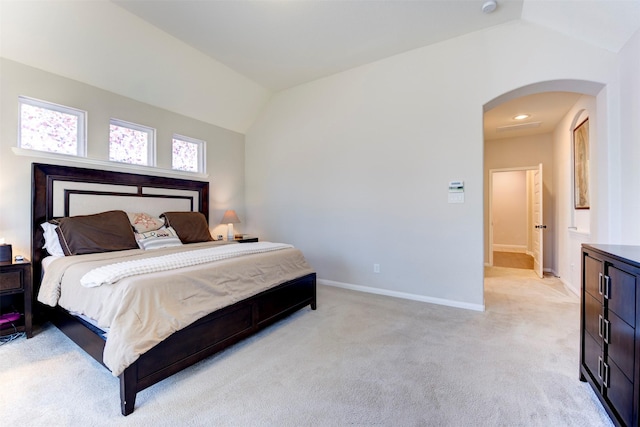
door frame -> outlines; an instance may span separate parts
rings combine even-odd
[[[540,278],[544,278],[544,229],[547,227],[544,224],[544,185],[543,164],[539,163],[538,170],[532,173],[533,186],[532,191],[533,195],[532,219],[534,223],[535,230],[532,236],[533,247],[532,249],[534,261],[534,271]],[[536,188],[537,187],[538,192],[536,195]]]
[[[491,169],[489,171],[489,186],[488,190],[489,192],[488,197],[489,207],[488,218],[489,216],[488,233],[488,248],[489,252],[488,263],[489,266],[493,266],[493,196],[493,179],[494,173],[508,172],[519,171],[539,171],[539,165],[534,166],[514,167],[505,168]]]

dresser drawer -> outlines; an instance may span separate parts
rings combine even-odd
[[[600,277],[604,270],[604,263],[600,260],[587,255],[583,255],[584,273],[584,285],[585,291],[592,295],[598,302],[602,303],[602,294],[600,291]]]
[[[608,268],[609,285],[610,289],[608,290],[609,300],[608,304],[609,309],[617,314],[620,318],[633,327],[635,326],[636,318],[635,306],[632,302],[636,301],[636,276],[613,266]]]
[[[589,334],[596,340],[601,340],[602,338],[601,332],[603,315],[604,316],[603,307],[596,298],[585,292],[584,299],[584,327]]]
[[[0,292],[11,291],[18,291],[23,289],[22,270],[4,271],[5,272],[0,273]]]

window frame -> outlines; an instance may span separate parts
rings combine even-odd
[[[175,171],[179,171],[187,173],[191,173],[206,174],[206,141],[199,139],[175,133],[172,135],[171,146],[171,168]],[[197,156],[198,154],[198,170],[194,171],[187,171],[180,169],[176,169],[174,166],[173,149],[173,145],[175,140],[195,144],[197,145],[198,149]]]
[[[156,129],[151,127],[115,118],[110,118],[109,125],[109,129],[108,160],[111,162],[134,165],[139,166],[156,167]],[[112,125],[126,128],[141,132],[147,133],[149,135],[147,147],[147,164],[143,164],[131,163],[123,161],[111,159],[111,127]]]
[[[21,149],[54,154],[79,157],[86,157],[87,153],[87,127],[88,113],[84,110],[30,97],[18,95],[18,127],[17,131],[18,135],[17,147]],[[74,116],[78,118],[77,127],[77,132],[76,153],[73,154],[50,150],[43,150],[32,148],[27,148],[22,145],[22,129],[23,125],[22,118],[22,105],[28,105]]]

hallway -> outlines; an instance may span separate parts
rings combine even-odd
[[[496,267],[502,267],[533,270],[534,266],[534,260],[532,256],[525,253],[506,252],[498,251],[493,251],[493,265]]]

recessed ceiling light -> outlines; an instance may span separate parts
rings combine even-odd
[[[530,117],[530,115],[528,114],[520,114],[513,117],[514,120],[523,120]]]

